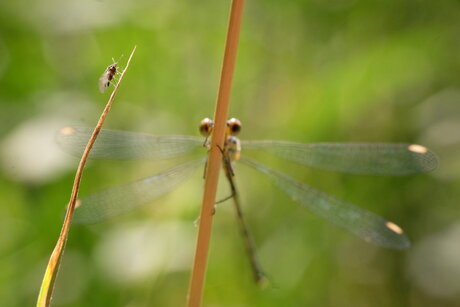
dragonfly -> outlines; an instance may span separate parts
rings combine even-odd
[[[264,282],[265,276],[257,260],[255,245],[243,216],[240,199],[235,180],[234,163],[240,162],[262,173],[276,186],[297,203],[319,216],[371,243],[390,249],[407,249],[410,245],[410,241],[400,226],[378,215],[321,191],[242,154],[246,149],[259,150],[298,164],[320,169],[356,174],[391,175],[406,175],[430,171],[437,167],[437,156],[423,145],[404,143],[304,143],[269,140],[240,140],[237,136],[241,130],[241,122],[235,118],[230,118],[227,123],[224,147],[220,148],[222,155],[224,172],[231,189],[231,195],[218,203],[229,199],[233,199],[241,232],[244,239],[246,252],[249,258],[254,280],[258,283]],[[78,206],[75,212],[73,222],[82,224],[95,223],[132,210],[138,207],[149,203],[177,187],[182,182],[191,176],[199,166],[206,166],[206,156],[198,159],[191,159],[174,167],[154,175],[94,193],[78,200]],[[213,120],[206,118],[200,122],[199,130],[205,140],[201,137],[182,135],[159,136],[125,131],[102,130],[90,154],[91,159],[171,159],[189,154],[197,149],[210,146],[208,141],[213,129]],[[57,137],[58,143],[67,151],[80,156],[93,130],[82,127],[65,127],[60,130]]]

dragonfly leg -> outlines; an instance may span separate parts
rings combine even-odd
[[[207,165],[207,159],[206,159],[203,175],[203,179],[207,178],[206,177]],[[208,138],[207,136],[203,144],[203,147],[208,147],[209,143],[208,142]],[[209,153],[210,149],[209,148],[207,152]],[[220,147],[219,148],[220,150]]]
[[[232,194],[220,200],[215,202],[215,205],[222,203],[234,197],[235,195],[232,191]]]
[[[203,143],[203,147],[209,147],[210,144],[208,138],[209,140],[209,136],[206,136],[206,137]]]
[[[207,158],[204,166],[203,177],[204,180],[206,178],[207,164],[208,160],[207,162]]]
[[[194,221],[193,223],[196,228],[199,224],[200,218],[200,217],[199,215]],[[212,211],[212,215],[214,215],[216,212],[216,207],[214,204],[214,207]]]

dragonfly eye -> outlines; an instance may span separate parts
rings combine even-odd
[[[207,137],[211,134],[213,127],[213,120],[209,118],[204,118],[200,123],[200,128],[199,126],[200,132],[203,136]]]
[[[234,118],[232,118],[227,121],[227,126],[229,130],[229,134],[232,135],[236,135],[240,132],[241,128],[241,123],[238,119]]]

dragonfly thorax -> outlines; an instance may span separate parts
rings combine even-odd
[[[227,154],[231,161],[235,161],[239,159],[240,158],[241,148],[241,143],[239,139],[237,137],[233,136],[228,136],[225,143],[225,151]]]

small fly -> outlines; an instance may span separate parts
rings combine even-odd
[[[117,60],[119,61],[115,61],[112,57],[113,63],[114,64],[109,65],[99,79],[99,90],[102,94],[106,91],[109,86],[111,82],[115,77],[118,72],[119,74],[119,69],[118,63],[122,56]]]

